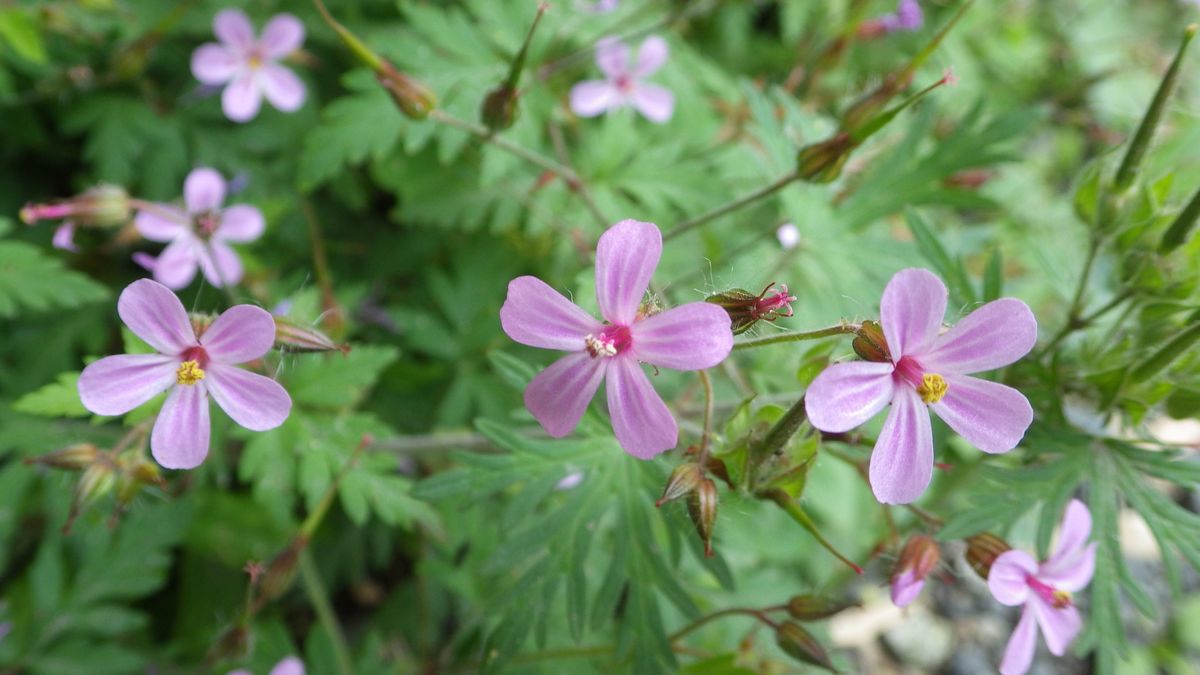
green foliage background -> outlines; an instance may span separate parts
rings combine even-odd
[[[496,316],[511,277],[533,273],[593,306],[590,252],[605,225],[627,217],[656,222],[664,231],[789,173],[800,147],[831,135],[844,108],[914,56],[959,5],[928,0],[925,29],[830,47],[859,20],[895,9],[888,1],[626,0],[613,15],[585,14],[572,0],[554,2],[532,42],[516,124],[500,137],[575,170],[595,205],[592,210],[564,179],[456,127],[405,118],[306,1],[258,0],[242,4],[258,26],[282,10],[302,18],[309,37],[291,64],[309,88],[304,108],[287,116],[267,107],[248,125],[231,124],[189,73],[188,61],[223,2],[55,1],[0,3],[0,621],[0,669],[36,673],[222,672],[239,665],[264,673],[285,654],[301,654],[312,672],[582,672],[782,673],[797,668],[766,636],[739,647],[746,623],[714,621],[681,642],[671,635],[700,616],[726,607],[777,605],[796,593],[879,594],[894,548],[883,514],[853,466],[870,448],[821,441],[808,429],[786,448],[786,461],[812,461],[799,501],[826,538],[859,563],[884,549],[860,582],[773,504],[723,488],[713,558],[706,560],[682,505],[651,507],[679,453],[644,463],[622,454],[596,406],[569,439],[545,440],[520,403],[524,383],[550,356],[510,342]],[[798,183],[669,241],[655,281],[666,303],[691,302],[717,290],[785,282],[798,301],[779,327],[802,330],[876,316],[879,291],[897,269],[918,264],[938,271],[952,291],[950,320],[1001,294],[1024,298],[1039,316],[1045,349],[1001,375],[1031,398],[1039,417],[1020,449],[988,458],[939,428],[939,460],[953,464],[919,504],[947,521],[937,536],[948,542],[988,529],[1045,552],[1064,504],[1074,495],[1090,503],[1101,545],[1095,580],[1084,601],[1089,628],[1074,649],[1106,673],[1195,665],[1196,598],[1182,593],[1200,560],[1196,453],[1157,440],[1148,424],[1200,412],[1200,359],[1192,341],[1147,378],[1139,376],[1170,338],[1196,332],[1200,237],[1163,256],[1157,241],[1200,183],[1200,65],[1192,54],[1132,193],[1101,237],[1097,204],[1195,9],[1179,2],[977,2],[914,78],[914,88],[930,84],[952,65],[961,83],[932,93],[856,151],[835,183]],[[269,225],[263,239],[239,249],[248,269],[236,299],[277,308],[353,344],[349,355],[284,355],[278,374],[297,405],[279,430],[250,434],[215,412],[212,454],[201,468],[144,491],[112,528],[105,497],[63,535],[76,477],[22,461],[83,440],[107,447],[123,433],[118,423],[91,418],[75,396],[74,377],[89,359],[120,351],[127,342],[113,308],[118,292],[142,274],[129,253],[154,247],[107,230],[81,230],[79,254],[50,248],[52,227],[19,225],[18,209],[109,181],[146,200],[176,200],[188,170],[201,165],[247,181],[237,200],[261,207]],[[368,45],[437,92],[444,112],[475,123],[483,95],[501,81],[534,16],[532,0],[328,0],[329,9]],[[741,439],[775,420],[826,362],[851,355],[847,340],[780,346],[737,353],[716,378],[719,456],[735,457]],[[584,121],[565,108],[570,85],[598,75],[590,51],[599,37],[656,32],[670,42],[671,60],[652,80],[673,90],[678,104],[672,121],[657,126],[627,111]],[[243,609],[247,560],[270,561],[331,489],[337,499],[301,560],[297,585],[253,617],[244,649],[220,646]],[[1117,534],[1122,510],[1139,513],[1158,544],[1179,603],[1157,604],[1129,571]],[[664,372],[654,382],[680,418],[684,445],[697,442],[703,398],[693,375]],[[1134,611],[1176,623],[1193,639],[1130,642],[1122,616]],[[1116,305],[1055,344],[1093,243],[1096,247],[1078,311]],[[219,311],[228,299],[199,282],[179,294],[194,309]],[[801,245],[785,252],[773,236],[784,221],[798,225]],[[925,527],[908,511],[892,510],[901,532]],[[366,435],[374,439],[338,484],[335,479]],[[809,627],[828,646],[824,623]],[[849,651],[833,663],[856,668]]]

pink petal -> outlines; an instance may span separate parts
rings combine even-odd
[[[197,48],[193,53],[191,59],[191,70],[196,79],[207,85],[220,85],[232,79],[242,65],[242,60],[237,53],[223,45],[214,43],[206,43]]]
[[[214,34],[222,42],[241,51],[246,51],[254,46],[255,37],[253,27],[245,13],[237,9],[226,9],[217,13],[214,19],[213,26]]]
[[[1090,534],[1092,527],[1092,520],[1087,506],[1077,499],[1072,499],[1067,505],[1060,528],[1055,552],[1047,563],[1060,559],[1074,557],[1084,546]]]
[[[59,249],[74,252],[79,251],[74,242],[75,226],[72,222],[66,221],[61,224],[56,228],[52,238],[52,247]]]
[[[154,204],[154,208],[141,210],[136,214],[134,222],[138,231],[145,239],[158,242],[169,242],[190,231],[188,226],[189,220],[188,216],[176,207],[163,204]]]
[[[832,365],[822,371],[810,385],[805,395],[805,404],[808,417],[813,426],[823,431],[839,433],[855,428],[873,417],[892,400],[895,388],[892,375],[893,367],[891,363],[863,362],[848,362]]]
[[[609,228],[599,239],[596,255],[596,290],[598,302],[602,316],[613,324],[628,326],[632,324],[661,255],[662,247],[661,233],[655,224],[633,220],[623,220]]]
[[[228,84],[222,92],[222,108],[227,118],[235,122],[246,122],[254,118],[260,109],[262,94],[258,81],[253,73],[243,73]]]
[[[524,394],[525,406],[551,437],[560,438],[570,433],[577,425],[599,387],[610,359],[590,357],[586,352],[581,351],[560,358],[536,376],[527,387]]]
[[[209,357],[214,361],[225,364],[239,364],[259,358],[270,350],[275,340],[275,323],[270,313],[259,307],[244,304],[232,307],[223,312],[207,329],[200,337],[199,342],[204,346]]]
[[[211,168],[201,167],[191,171],[185,179],[184,190],[184,200],[189,214],[197,214],[210,211],[217,211],[224,202],[226,191],[226,183],[219,173]]]
[[[660,367],[678,370],[696,370],[713,367],[725,359],[731,351],[733,343],[730,317],[725,310],[711,303],[694,302],[676,307],[634,323],[631,328],[632,348],[637,359]]]
[[[1000,668],[1001,675],[1024,675],[1032,663],[1036,648],[1036,621],[1034,615],[1034,611],[1029,605],[1022,610],[1021,618],[1007,644]]]
[[[188,348],[197,344],[186,310],[173,292],[161,284],[148,279],[141,279],[133,282],[122,291],[118,301],[118,315],[132,332],[160,353],[176,355]]]
[[[166,469],[190,469],[200,465],[204,460],[209,449],[210,425],[208,399],[203,381],[190,385],[177,385],[172,388],[155,422],[151,435],[151,451],[156,461]]]
[[[131,260],[149,272],[153,273],[157,264],[157,259],[153,256],[141,251],[131,254]]]
[[[1018,550],[1011,550],[1003,553],[994,560],[989,572],[987,582],[990,592],[997,601],[1009,607],[1025,603],[1032,597],[1027,579],[1029,575],[1037,573],[1037,563],[1028,553]]]
[[[266,57],[272,59],[280,59],[300,48],[304,41],[305,31],[303,23],[297,18],[291,14],[283,13],[275,16],[268,21],[263,30],[258,46]]]
[[[919,396],[910,387],[900,387],[895,390],[890,411],[872,453],[869,469],[869,482],[878,501],[885,504],[908,504],[920,497],[931,481],[934,458],[930,420]]]
[[[1044,637],[1049,651],[1056,656],[1062,656],[1070,644],[1082,629],[1082,619],[1077,608],[1073,604],[1060,608],[1055,608],[1038,597],[1032,597],[1027,606],[1031,608]]]
[[[609,36],[601,39],[597,42],[595,56],[596,62],[601,71],[611,80],[629,73],[629,48],[617,38]]]
[[[188,234],[177,239],[165,248],[158,258],[154,266],[153,273],[155,280],[173,289],[181,289],[187,286],[195,276],[199,262],[200,248],[202,244],[191,235]]]
[[[1038,570],[1037,577],[1057,589],[1073,593],[1081,590],[1087,586],[1094,574],[1096,543],[1092,542],[1073,551],[1071,556],[1060,558],[1056,557],[1042,564]]]
[[[256,240],[261,236],[265,228],[265,222],[261,211],[253,206],[238,204],[229,207],[221,212],[219,224],[213,235],[214,239],[225,242],[237,242],[242,243]]]
[[[226,244],[215,239],[197,245],[201,247],[198,260],[207,281],[215,287],[231,286],[239,283],[243,275],[243,268],[239,258],[234,250]]]
[[[632,75],[636,78],[643,78],[657,71],[667,61],[669,54],[669,48],[667,43],[661,36],[649,36],[641,45],[638,52],[637,62],[632,71]]]
[[[516,342],[534,347],[564,351],[581,351],[584,347],[584,337],[600,330],[602,324],[535,276],[521,276],[509,282],[507,297],[500,311],[501,325],[506,334]]]
[[[910,268],[896,273],[888,283],[881,300],[881,322],[893,360],[898,361],[904,354],[917,356],[925,354],[934,342],[944,317],[947,298],[947,289],[940,279],[926,269]]]
[[[1025,355],[1033,348],[1037,338],[1037,323],[1029,307],[1022,301],[1012,298],[1003,298],[986,304],[972,312],[947,332],[936,338],[931,351],[921,356],[921,362],[927,370],[942,373],[967,374],[991,370],[1011,364]]]
[[[624,355],[610,359],[606,381],[608,408],[617,440],[627,453],[640,459],[649,459],[676,446],[678,439],[678,427],[666,405],[654,389],[642,367],[634,358]]]
[[[110,416],[124,414],[143,404],[175,383],[178,361],[173,357],[155,354],[109,356],[93,362],[84,369],[78,381],[78,390],[83,406],[94,414]]]
[[[945,380],[948,386],[944,398],[939,402],[931,405],[932,410],[955,431],[982,451],[990,453],[1001,453],[1009,451],[1019,443],[1033,419],[1033,411],[1026,397],[1018,391],[1008,386],[964,375],[946,375]]]
[[[285,421],[291,409],[292,401],[284,388],[273,379],[222,363],[210,363],[204,383],[217,404],[240,426],[255,431],[264,431],[277,427]]]
[[[905,607],[913,602],[919,595],[925,582],[924,578],[918,578],[913,570],[907,570],[891,581],[891,597],[894,604],[899,607]]]
[[[305,675],[305,668],[302,661],[298,658],[294,656],[288,656],[283,659],[271,670],[269,675]]]
[[[619,93],[608,81],[591,80],[578,83],[573,86],[570,92],[570,109],[577,115],[584,117],[594,117],[619,104]]]
[[[253,675],[250,670],[242,669],[237,669],[229,672],[225,675]]]
[[[632,92],[632,101],[635,108],[648,119],[656,123],[664,123],[672,117],[674,108],[674,96],[669,90],[653,84],[639,83]]]
[[[274,64],[264,64],[257,73],[257,81],[267,99],[273,107],[284,112],[293,112],[302,106],[306,96],[306,88],[302,81],[290,69]]]

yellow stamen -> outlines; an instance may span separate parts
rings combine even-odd
[[[611,342],[603,341],[590,334],[584,337],[586,350],[592,358],[616,356],[617,351],[615,345]]]
[[[192,385],[205,378],[205,371],[201,369],[198,362],[194,360],[188,360],[181,363],[177,371],[177,383],[181,385]]]
[[[1054,592],[1052,606],[1059,609],[1067,607],[1072,604],[1072,596],[1070,592],[1060,590]]]
[[[917,392],[926,404],[931,404],[939,402],[945,395],[948,389],[948,385],[942,376],[935,374],[925,374],[922,380],[922,384],[917,388]]]

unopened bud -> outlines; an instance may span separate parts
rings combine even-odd
[[[787,611],[793,618],[803,621],[808,621],[825,619],[837,614],[851,607],[858,607],[861,603],[810,595],[798,595],[790,598],[787,604]]]
[[[194,312],[189,314],[189,321],[195,335],[199,338],[203,335],[216,319],[216,315],[205,313],[198,313]]]
[[[480,110],[480,118],[484,125],[493,131],[500,131],[511,127],[515,121],[517,113],[518,91],[506,84],[501,84],[486,95]]]
[[[113,464],[108,461],[98,461],[89,466],[83,473],[75,489],[67,520],[63,527],[63,534],[68,533],[77,517],[93,504],[101,498],[111,493],[116,485],[118,477]]]
[[[998,537],[990,533],[983,533],[967,538],[967,544],[966,559],[971,568],[982,578],[986,581],[993,563],[998,556],[1012,549],[1009,545]]]
[[[779,290],[771,293],[771,289],[776,285],[773,281],[761,293],[756,295],[742,289],[733,289],[709,296],[705,300],[710,303],[721,306],[730,316],[732,333],[736,335],[743,333],[758,322],[763,320],[772,322],[781,317],[791,317],[793,313],[790,303],[797,299],[789,294],[786,285],[780,285]]]
[[[857,145],[848,133],[839,133],[831,138],[801,148],[797,157],[797,172],[800,179],[811,182],[820,183],[832,182],[838,178],[851,152]]]
[[[101,184],[85,191],[69,199],[45,204],[29,204],[20,210],[20,218],[24,223],[32,225],[43,219],[69,219],[76,225],[90,227],[110,227],[122,225],[128,222],[131,214],[130,198],[124,188],[115,185]]]
[[[776,640],[780,648],[792,657],[800,661],[832,671],[833,667],[826,650],[811,633],[795,622],[787,621],[780,625],[776,630]]]
[[[686,462],[676,467],[672,472],[665,486],[661,497],[654,503],[658,507],[663,504],[691,493],[703,479],[703,472],[699,464],[692,462]]]
[[[38,464],[66,470],[83,470],[95,463],[101,453],[95,445],[88,443],[73,445],[41,456],[25,459],[26,464]]]
[[[139,452],[131,452],[129,459],[123,458],[119,465],[120,469],[116,496],[119,507],[128,505],[143,487],[150,485],[163,486],[165,482],[161,475],[157,464],[149,461]]]
[[[375,72],[377,79],[387,91],[401,111],[409,118],[419,120],[424,119],[436,107],[437,101],[436,95],[427,86],[415,79],[403,73],[386,61],[381,60],[379,68]]]
[[[931,537],[924,535],[913,535],[902,550],[891,577],[891,596],[894,603],[900,607],[906,606],[916,599],[923,587],[926,577],[937,565],[940,560],[940,550],[937,544]]]
[[[705,478],[699,481],[695,488],[688,496],[688,512],[705,547],[705,555],[710,558],[714,555],[711,541],[717,513],[718,495],[715,483],[710,479]]]
[[[345,354],[351,350],[348,345],[336,343],[324,333],[312,327],[297,323],[285,317],[274,316],[276,330],[275,345],[279,349],[291,352],[319,352],[338,351]]]
[[[891,362],[892,358],[887,344],[885,335],[880,324],[874,321],[864,321],[856,333],[856,337],[852,342],[852,347],[858,356],[864,360],[875,362]]]

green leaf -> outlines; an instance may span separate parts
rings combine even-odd
[[[23,396],[13,403],[13,409],[19,412],[47,417],[85,417],[91,414],[82,404],[79,395],[77,385],[80,373],[74,372],[67,372],[59,375],[56,381]]]
[[[286,385],[294,403],[317,408],[341,409],[354,406],[376,382],[382,373],[399,355],[399,350],[394,346],[357,346],[348,354],[306,355],[295,357],[294,366],[285,373]]]
[[[42,311],[68,309],[106,299],[110,295],[105,287],[74,271],[66,269],[58,261],[44,255],[37,247],[18,241],[0,241],[0,318],[10,318],[24,311]]]
[[[339,174],[346,166],[360,164],[370,158],[379,159],[390,153],[399,139],[405,121],[389,96],[368,71],[361,70],[348,73],[343,79],[343,84],[354,93],[335,100],[324,109],[322,122],[305,136],[298,164],[298,182],[302,190],[309,191]]]
[[[39,26],[25,11],[16,8],[0,10],[0,39],[22,57],[37,64],[42,64],[46,62],[47,58]]]
[[[906,221],[921,253],[946,283],[953,303],[958,306],[969,306],[975,303],[973,286],[969,280],[961,260],[951,256],[922,215],[914,209],[909,208],[905,210]]]

